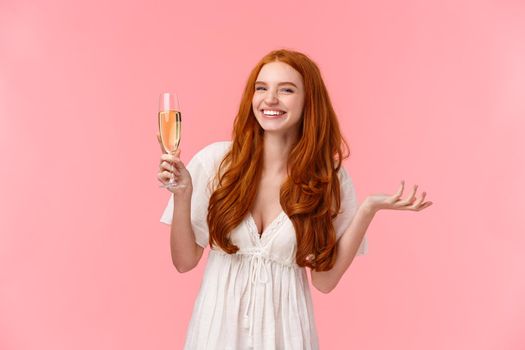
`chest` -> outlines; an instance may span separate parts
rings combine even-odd
[[[259,235],[262,235],[267,227],[283,212],[282,208],[280,204],[280,191],[282,178],[263,178],[258,186],[256,198],[253,206],[251,209],[251,215],[257,228]]]

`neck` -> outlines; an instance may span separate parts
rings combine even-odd
[[[264,137],[263,171],[263,175],[272,176],[284,177],[288,175],[287,166],[288,157],[291,150],[297,139],[297,135],[289,133],[283,134],[279,133],[265,132]]]

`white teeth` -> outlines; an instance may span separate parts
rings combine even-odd
[[[263,114],[268,115],[281,115],[285,113],[286,112],[279,111],[267,110],[263,110]]]

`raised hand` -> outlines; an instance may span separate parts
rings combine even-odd
[[[382,209],[401,210],[419,211],[428,207],[434,203],[429,201],[423,202],[426,196],[426,192],[422,192],[421,199],[416,199],[416,192],[419,185],[415,185],[409,198],[403,200],[401,197],[403,193],[405,183],[402,180],[399,190],[394,195],[382,194],[376,194],[368,196],[363,203],[365,205],[372,211],[376,212]]]
[[[160,158],[159,171],[156,178],[164,185],[173,177],[179,186],[168,188],[167,189],[175,195],[186,193],[191,193],[193,189],[191,176],[184,164],[179,157],[180,157],[180,149],[178,149],[172,153],[166,153],[163,146],[159,135],[156,135],[161,148],[162,154]]]

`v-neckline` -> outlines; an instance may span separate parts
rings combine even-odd
[[[266,233],[275,226],[281,217],[285,214],[284,210],[281,209],[280,213],[274,218],[266,228],[265,227],[261,233],[260,234],[255,220],[253,216],[251,211],[248,212],[249,219],[251,222],[253,226],[254,230],[254,232],[257,236],[259,240],[262,240]]]

